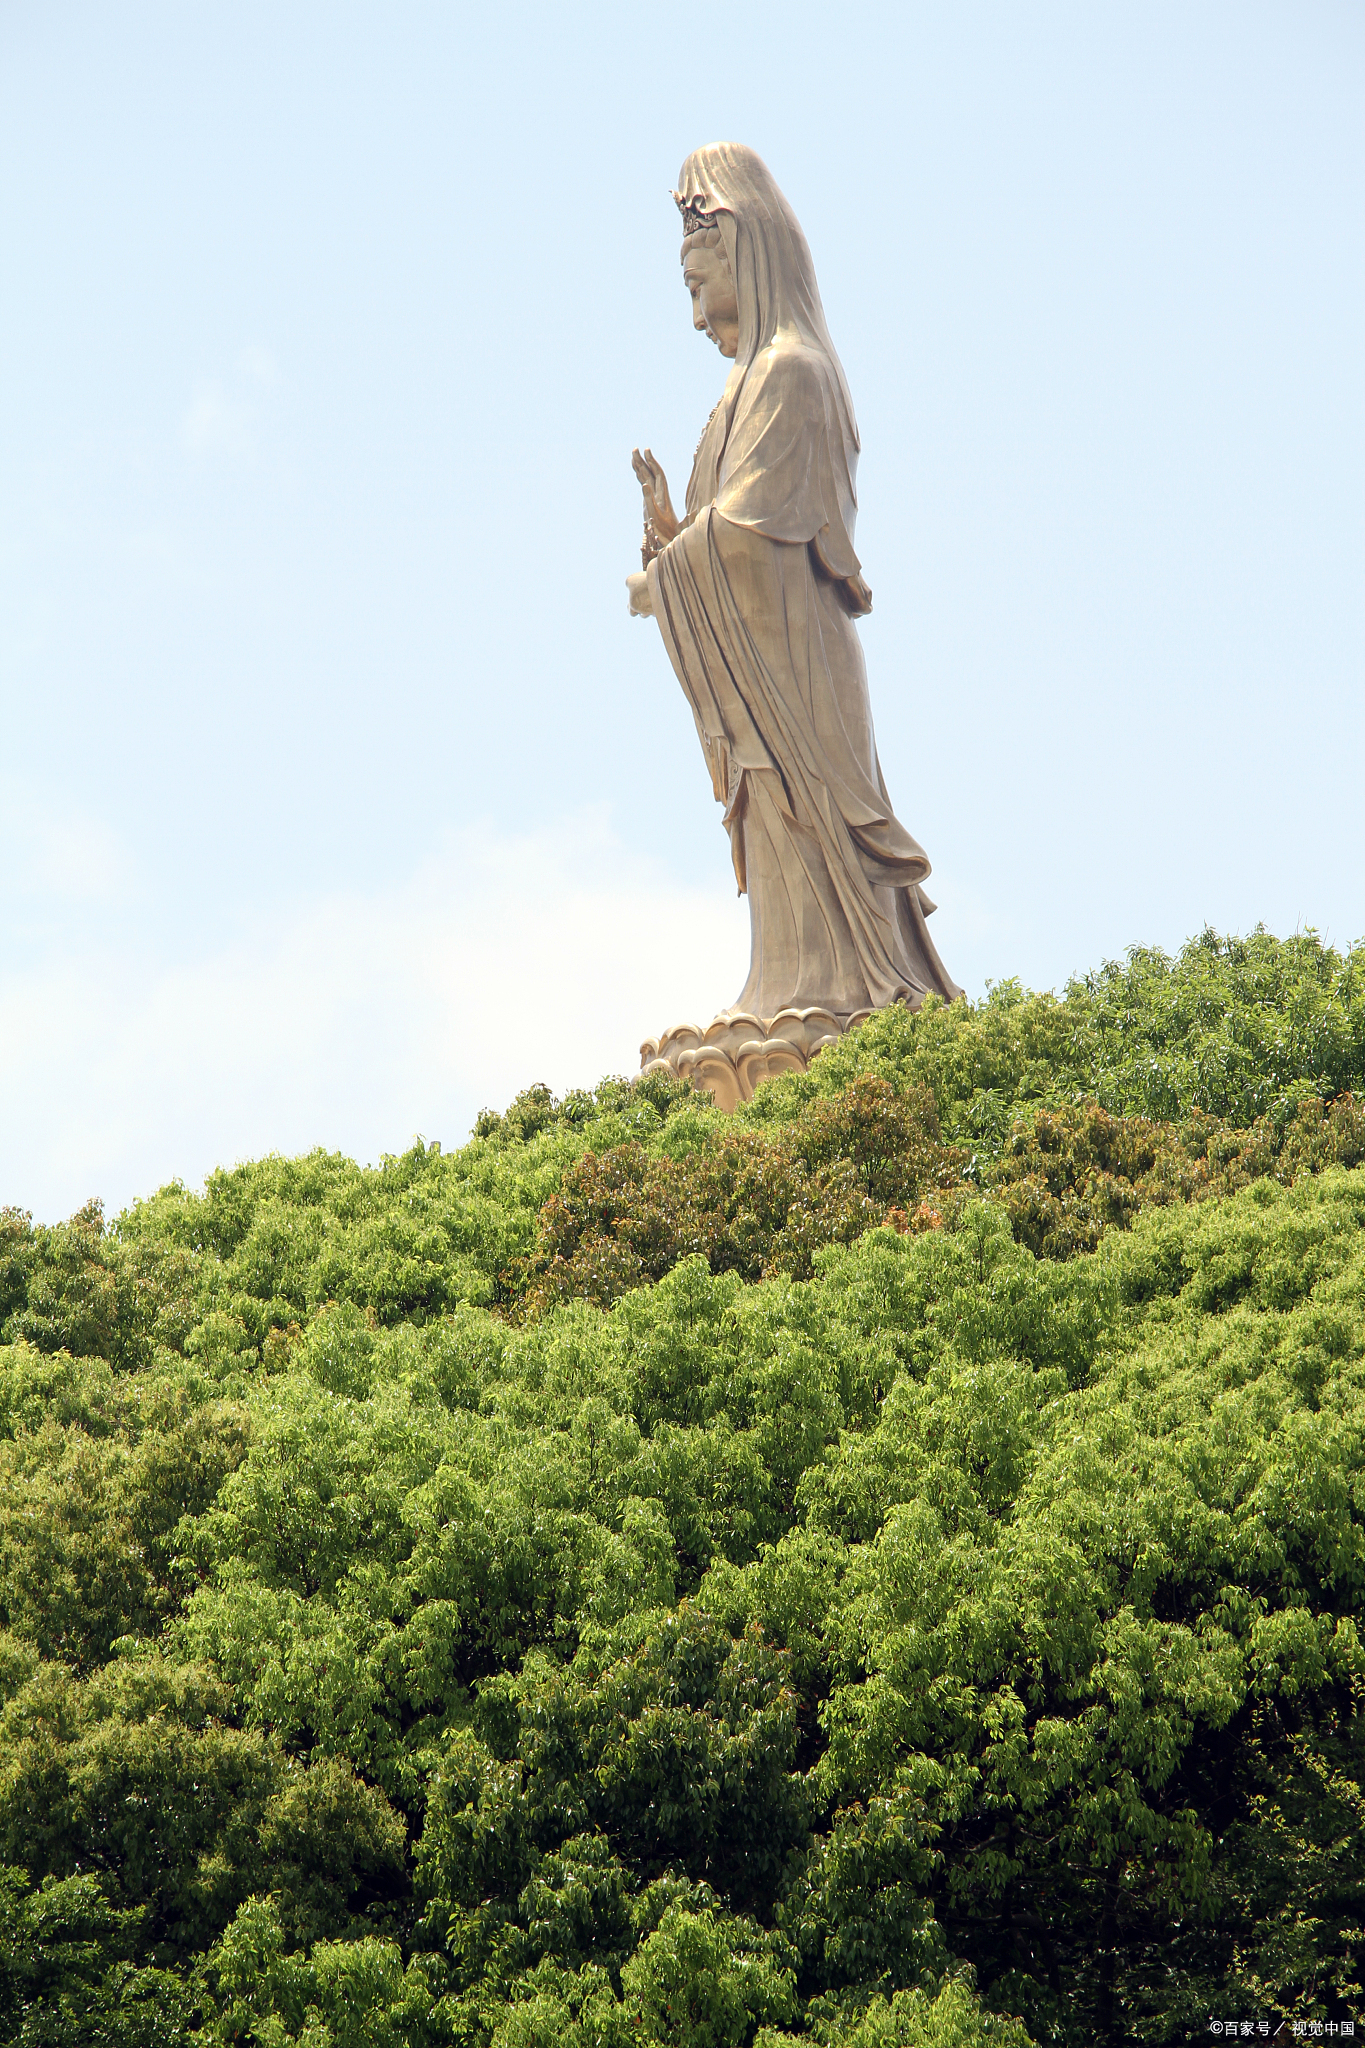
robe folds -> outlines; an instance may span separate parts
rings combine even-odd
[[[670,658],[693,713],[716,798],[724,807],[739,888],[750,897],[752,944],[750,976],[733,1009],[769,1020],[783,1010],[821,1007],[842,1019],[899,1000],[915,1005],[930,991],[950,1000],[962,992],[946,973],[926,929],[928,858],[892,810],[877,755],[865,670],[854,614],[869,608],[853,543],[852,450],[845,446],[838,379],[827,353],[781,331],[730,383],[698,446],[683,529],[649,566],[651,599]]]

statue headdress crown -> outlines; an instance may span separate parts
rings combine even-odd
[[[704,211],[704,203],[700,195],[690,200],[685,199],[680,193],[675,192],[673,196],[681,214],[684,239],[694,233],[706,231],[717,225],[716,210]]]

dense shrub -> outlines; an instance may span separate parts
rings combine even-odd
[[[1239,1130],[1197,1109],[1178,1125],[1109,1114],[1095,1102],[1054,1110],[1040,1110],[1015,1125],[999,1159],[983,1178],[998,1191],[1019,1240],[1041,1255],[1059,1259],[1096,1247],[1107,1227],[1127,1228],[1147,1204],[1199,1200],[1235,1191],[1267,1176],[1288,1184],[1300,1174],[1335,1164],[1353,1166],[1365,1161],[1365,1110],[1346,1093],[1328,1106],[1314,1096],[1299,1099],[1293,1120],[1260,1119],[1248,1130]]]
[[[959,1183],[965,1156],[941,1143],[934,1097],[925,1087],[899,1094],[886,1080],[867,1074],[833,1096],[807,1103],[790,1125],[775,1133],[738,1127],[730,1120],[711,1124],[695,1147],[681,1158],[653,1156],[638,1140],[573,1162],[540,1214],[536,1251],[527,1264],[526,1307],[534,1311],[580,1296],[604,1305],[631,1287],[660,1278],[683,1258],[699,1253],[714,1273],[734,1271],[749,1282],[783,1273],[809,1279],[813,1253],[825,1244],[850,1241],[899,1206],[915,1206],[925,1193]]]

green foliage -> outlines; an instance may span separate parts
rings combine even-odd
[[[96,1879],[78,1874],[31,1887],[26,1870],[16,1867],[0,1868],[0,2028],[6,2041],[25,2048],[189,2048],[196,2004],[183,1980],[171,1971],[136,1964],[141,1915],[111,1907]]]
[[[478,1716],[508,1760],[466,1728],[451,1739],[431,1781],[417,1868],[436,1915],[455,1913],[460,1944],[484,1951],[490,1914],[501,1925],[545,1853],[562,1855],[569,1840],[598,1840],[627,1865],[638,1884],[679,1871],[740,1906],[770,1908],[789,1858],[810,1831],[804,1784],[793,1773],[797,1698],[787,1682],[786,1659],[753,1628],[736,1640],[709,1615],[685,1603],[661,1615],[639,1643],[624,1651],[609,1638],[585,1646],[567,1667],[541,1654],[526,1660],[518,1679],[481,1688]]]
[[[1365,945],[1342,956],[1309,931],[1282,942],[1259,929],[1246,939],[1223,938],[1208,929],[1173,960],[1154,948],[1134,948],[1126,959],[1070,983],[1063,999],[1024,992],[1016,981],[997,984],[982,1004],[942,1006],[931,998],[918,1015],[889,1008],[821,1055],[809,1077],[769,1085],[759,1115],[783,1117],[793,1096],[832,1094],[862,1072],[882,1074],[899,1086],[931,1086],[949,1140],[999,1146],[1015,1113],[1032,1105],[1059,1107],[1093,1096],[1109,1114],[1178,1122],[1196,1109],[1243,1128],[1265,1115],[1282,1122],[1301,1097],[1365,1092]]]
[[[276,1902],[256,1895],[244,1903],[208,1958],[208,1976],[213,1989],[212,2016],[196,2040],[201,2048],[347,2048],[421,2048],[449,2037],[434,2019],[441,1973],[435,1959],[420,1955],[405,1965],[398,1945],[369,1936],[347,1941],[318,1941],[308,1951],[289,1948]]]
[[[648,2037],[684,2048],[739,2048],[752,2038],[756,2026],[792,2019],[795,2007],[794,1978],[781,1935],[767,1934],[753,1922],[728,1914],[692,1911],[672,1903],[622,1972],[626,2005],[636,2008]]]
[[[0,2042],[285,2048],[783,2047],[1165,2042],[1206,2030],[1209,2012],[1324,2021],[1359,2013],[1365,1902],[1365,999],[1360,955],[1261,934],[1131,957],[1049,998],[1002,985],[983,1004],[884,1012],[728,1119],[665,1075],[556,1098],[533,1087],[453,1154],[422,1144],[371,1169],[322,1153],[215,1173],[197,1196],[173,1185],[107,1226],[97,1203],[57,1227],[0,1214]]]
[[[18,1638],[83,1670],[108,1658],[116,1638],[153,1635],[179,1602],[173,1567],[180,1518],[205,1510],[241,1453],[246,1414],[234,1403],[193,1401],[174,1381],[145,1382],[115,1372],[102,1356],[73,1359],[66,1351],[50,1355],[22,1343],[0,1349],[0,1594],[5,1626]]]
[[[877,1996],[864,2006],[842,2011],[836,2007],[831,2017],[816,2012],[812,2029],[818,2041],[842,2048],[1025,2048],[1031,2038],[1018,2020],[985,2009],[960,1977],[949,1979],[933,1992],[916,1988],[898,1991],[887,1997]],[[759,2048],[783,2048],[793,2037],[765,2031],[757,2037]]]

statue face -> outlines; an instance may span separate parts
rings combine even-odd
[[[692,299],[694,327],[712,338],[723,356],[733,359],[737,353],[739,334],[739,315],[735,288],[724,246],[718,240],[710,245],[700,235],[690,238],[684,246],[683,263],[683,281]]]

